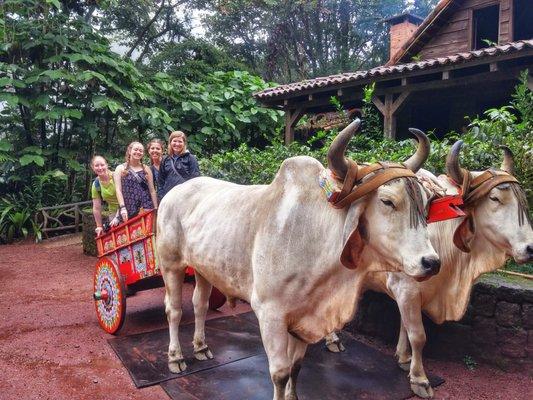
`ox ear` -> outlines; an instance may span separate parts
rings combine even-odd
[[[347,216],[344,229],[344,243],[340,258],[341,263],[348,269],[353,269],[357,268],[366,240],[366,224],[364,218],[360,218],[362,211],[362,207],[352,206]]]
[[[471,249],[470,245],[473,239],[475,232],[475,225],[473,217],[470,215],[466,217],[456,229],[453,237],[453,241],[456,247],[465,253],[469,253]]]

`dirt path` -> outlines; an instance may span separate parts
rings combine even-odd
[[[136,389],[126,371],[105,340],[110,337],[100,329],[96,320],[92,298],[92,276],[95,258],[82,255],[79,236],[70,236],[40,244],[24,243],[0,247],[0,399],[52,399],[56,400],[77,399],[169,399],[159,386]],[[469,371],[464,365],[446,361],[426,360],[428,370],[445,378],[447,382],[436,390],[436,399],[529,399],[533,390],[533,380],[531,376],[507,373],[480,365],[473,371]],[[120,334],[125,335],[167,327],[163,305],[163,288],[139,293],[128,300],[126,322]],[[184,321],[192,321],[192,307],[190,301],[192,286],[186,284]],[[220,312],[210,312],[210,318],[233,313],[225,305]],[[237,312],[247,310],[246,305],[239,305]],[[382,348],[390,353],[392,349]]]

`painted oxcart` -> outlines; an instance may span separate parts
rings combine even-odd
[[[98,322],[105,331],[111,334],[116,334],[121,328],[125,320],[126,312],[126,300],[128,295],[143,290],[165,286],[158,266],[155,251],[155,212],[151,210],[142,212],[137,216],[101,235],[96,238],[98,257],[94,273],[93,295]],[[225,296],[213,287],[209,305],[211,309],[217,309],[223,305],[226,300]],[[193,268],[187,268],[187,276],[194,276]]]

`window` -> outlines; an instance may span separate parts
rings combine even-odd
[[[533,7],[530,0],[515,0],[513,6],[513,40],[533,39]]]
[[[472,23],[473,39],[472,43],[474,50],[490,47],[498,43],[499,21],[499,4],[479,9],[473,11],[473,19]]]

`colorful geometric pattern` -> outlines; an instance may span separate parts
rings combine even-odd
[[[134,265],[135,271],[139,273],[142,276],[146,276],[146,269],[147,271],[145,252],[144,245],[143,241],[132,245],[132,248],[134,260]]]
[[[118,331],[124,322],[126,306],[124,287],[116,269],[111,260],[103,256],[97,263],[94,278],[94,293],[106,294],[106,298],[99,300],[95,300],[95,305],[97,317],[100,325],[106,332],[113,334]]]

